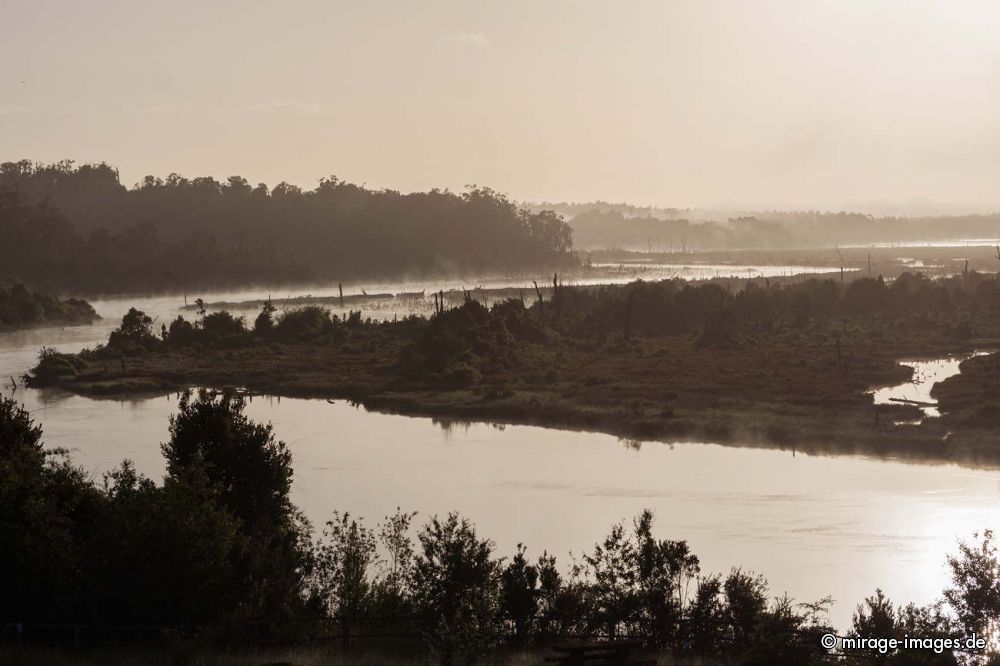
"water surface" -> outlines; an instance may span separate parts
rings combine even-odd
[[[938,402],[931,394],[933,387],[938,383],[948,378],[959,374],[961,362],[973,356],[979,355],[986,352],[977,352],[973,354],[953,355],[944,358],[903,361],[899,363],[912,369],[913,373],[910,379],[897,385],[878,388],[872,391],[874,404],[913,404],[919,407],[924,417],[936,418],[941,415],[937,406]]]

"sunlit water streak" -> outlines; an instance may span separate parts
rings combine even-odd
[[[955,355],[937,359],[904,361],[899,362],[913,370],[912,377],[906,381],[896,385],[878,388],[872,391],[874,404],[902,404],[909,402],[918,406],[924,417],[939,418],[940,412],[937,406],[937,401],[930,393],[935,384],[960,373],[960,365],[962,361],[986,352],[978,352],[973,354]]]
[[[972,238],[968,239],[954,239],[919,241],[887,242],[863,243],[842,245],[838,247],[845,249],[859,249],[870,248],[874,249],[897,248],[942,248],[983,247],[991,247],[1000,244],[1000,239],[994,238]]]

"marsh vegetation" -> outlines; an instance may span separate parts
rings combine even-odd
[[[279,313],[267,302],[251,323],[226,311],[204,312],[190,321],[182,315],[155,330],[147,314],[131,310],[106,344],[71,357],[49,350],[28,379],[34,386],[57,385],[82,393],[104,395],[167,392],[189,386],[239,387],[250,392],[309,397],[346,398],[389,411],[600,430],[638,439],[702,439],[785,445],[804,450],[862,451],[938,459],[997,461],[1000,452],[994,444],[992,384],[958,375],[934,388],[945,418],[902,428],[895,422],[919,417],[917,405],[873,405],[870,388],[906,380],[912,372],[898,360],[990,348],[996,343],[1000,310],[994,277],[971,272],[938,280],[908,272],[891,281],[864,277],[803,280],[771,285],[769,280],[719,281],[697,284],[671,281],[600,287],[567,287],[555,277],[548,293],[496,302],[489,309],[470,297],[452,308],[436,298],[435,314],[378,322],[355,311],[342,318],[317,305]],[[970,367],[993,362],[989,356],[966,362]]]

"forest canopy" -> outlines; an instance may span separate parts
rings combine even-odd
[[[316,188],[308,191],[284,182],[270,188],[235,175],[222,182],[208,176],[190,179],[174,173],[164,179],[148,176],[131,188],[121,184],[117,170],[105,163],[77,165],[70,161],[47,165],[25,161],[0,163],[0,262],[7,276],[35,284],[92,291],[120,291],[261,283],[392,278],[471,271],[500,272],[565,266],[574,262],[571,228],[552,211],[530,212],[494,189],[471,186],[459,194],[444,190],[405,194],[391,190],[373,190],[332,177],[322,179]]]

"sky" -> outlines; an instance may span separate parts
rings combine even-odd
[[[243,175],[254,183],[287,181],[311,189],[324,175],[400,191],[487,185],[523,201],[625,201],[637,204],[686,207],[849,209],[876,212],[962,212],[1000,209],[1000,3],[990,0],[679,0],[590,2],[553,0],[238,1],[0,0],[0,160],[110,162],[129,186],[147,175]]]

